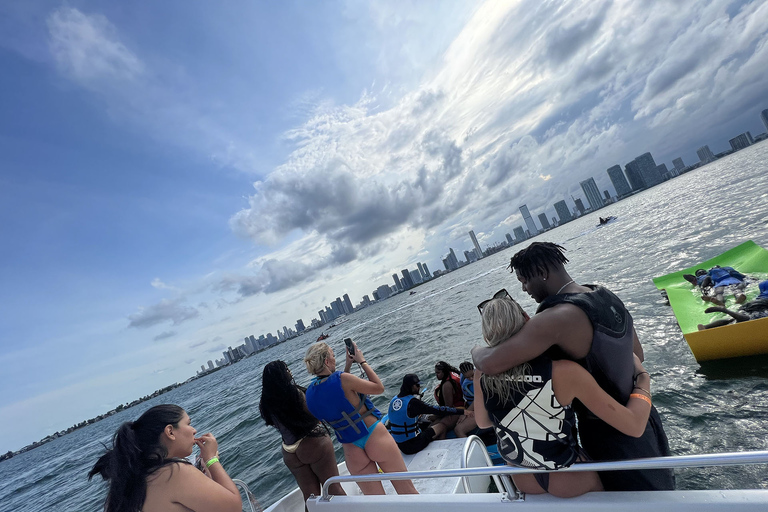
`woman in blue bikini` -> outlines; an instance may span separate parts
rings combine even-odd
[[[384,393],[384,385],[354,343],[354,356],[346,350],[346,364],[344,372],[336,372],[336,360],[332,350],[327,343],[314,343],[305,354],[304,362],[308,371],[316,377],[307,388],[306,395],[307,407],[314,416],[329,423],[343,447],[347,468],[352,475],[378,473],[377,464],[384,472],[403,472],[407,470],[400,451],[392,437],[380,421],[381,414],[366,395]],[[358,482],[363,494],[385,494],[382,484],[378,482]],[[411,480],[391,481],[398,494],[417,494]],[[369,380],[357,377],[349,372],[353,362],[360,364]]]

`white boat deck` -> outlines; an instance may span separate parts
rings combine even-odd
[[[643,492],[610,492],[588,493],[577,498],[563,499],[548,495],[525,495],[519,497],[513,493],[489,492],[491,477],[475,475],[466,478],[466,488],[462,477],[453,475],[412,479],[420,495],[397,495],[389,481],[383,481],[386,496],[364,496],[355,482],[341,482],[347,496],[332,496],[328,501],[318,497],[307,501],[309,512],[394,512],[415,511],[464,512],[501,511],[513,507],[519,510],[548,512],[559,509],[576,512],[597,511],[707,512],[711,511],[728,512],[768,512],[768,489],[746,490],[647,491]],[[428,448],[417,454],[404,457],[409,472],[442,472],[461,468],[465,451],[464,438],[432,442]],[[301,492],[297,488],[265,511],[268,512],[301,512],[304,508]],[[484,448],[479,444],[466,446],[467,460],[466,467],[480,471],[490,465]],[[767,452],[754,452],[754,459],[741,463],[753,463],[768,460]],[[680,467],[712,465],[721,465],[717,463],[686,464],[680,461],[667,467]],[[344,464],[339,465],[339,475],[349,475]],[[503,491],[504,485],[497,479],[497,487]],[[731,465],[735,463],[723,461],[722,465]]]

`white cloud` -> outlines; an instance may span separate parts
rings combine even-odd
[[[74,8],[62,7],[51,13],[47,20],[50,36],[51,51],[60,69],[74,80],[88,87],[99,81],[132,81],[141,76],[145,68],[140,59],[119,40],[116,29],[103,15],[87,15]]]

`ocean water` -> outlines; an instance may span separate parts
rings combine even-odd
[[[768,358],[759,357],[700,366],[691,354],[671,312],[650,279],[702,261],[750,239],[768,248],[768,143],[761,143],[539,236],[533,240],[558,242],[568,250],[568,270],[579,283],[602,283],[622,298],[633,316],[653,380],[654,402],[661,413],[674,455],[730,451],[768,450]],[[219,441],[222,462],[231,476],[245,481],[265,508],[296,486],[281,460],[279,434],[265,425],[258,412],[263,364],[277,358],[287,362],[300,384],[310,382],[300,359],[320,332],[314,331],[118,414],[0,464],[0,511],[100,511],[106,488],[100,480],[87,481],[87,473],[120,423],[137,418],[144,410],[158,403],[176,403],[187,409],[198,431],[212,431]],[[476,304],[504,286],[532,314],[536,306],[505,268],[516,246],[419,287],[415,295],[402,294],[350,316],[348,321],[330,330],[328,342],[342,355],[344,337],[353,337],[386,386],[385,394],[372,399],[379,408],[385,409],[405,373],[415,372],[434,387],[433,364],[441,358],[456,365],[469,358],[469,348],[482,342]],[[738,468],[679,470],[678,488],[767,488],[765,465]],[[614,223],[597,228],[597,216],[616,215]]]

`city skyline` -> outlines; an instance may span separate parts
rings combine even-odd
[[[526,237],[520,206],[525,205],[537,231],[559,204],[569,215],[590,206],[579,184],[593,178],[600,195],[614,190],[606,170],[651,152],[656,168],[642,167],[650,176],[674,169],[673,159],[697,163],[696,149],[708,146],[713,156],[732,148],[728,141],[748,132],[754,138],[764,131],[765,71],[768,59],[768,3],[688,0],[654,4],[572,1],[555,10],[532,0],[511,3],[474,1],[270,3],[188,6],[139,0],[131,10],[115,0],[29,1],[0,4],[0,57],[5,114],[0,120],[3,260],[0,387],[15,391],[0,398],[0,415],[16,420],[2,427],[4,443],[16,447],[187,377],[252,334],[292,330],[347,293],[355,306],[362,296],[392,290],[392,273],[417,282],[424,262],[433,273],[478,252],[467,234],[472,230],[482,250]]]

